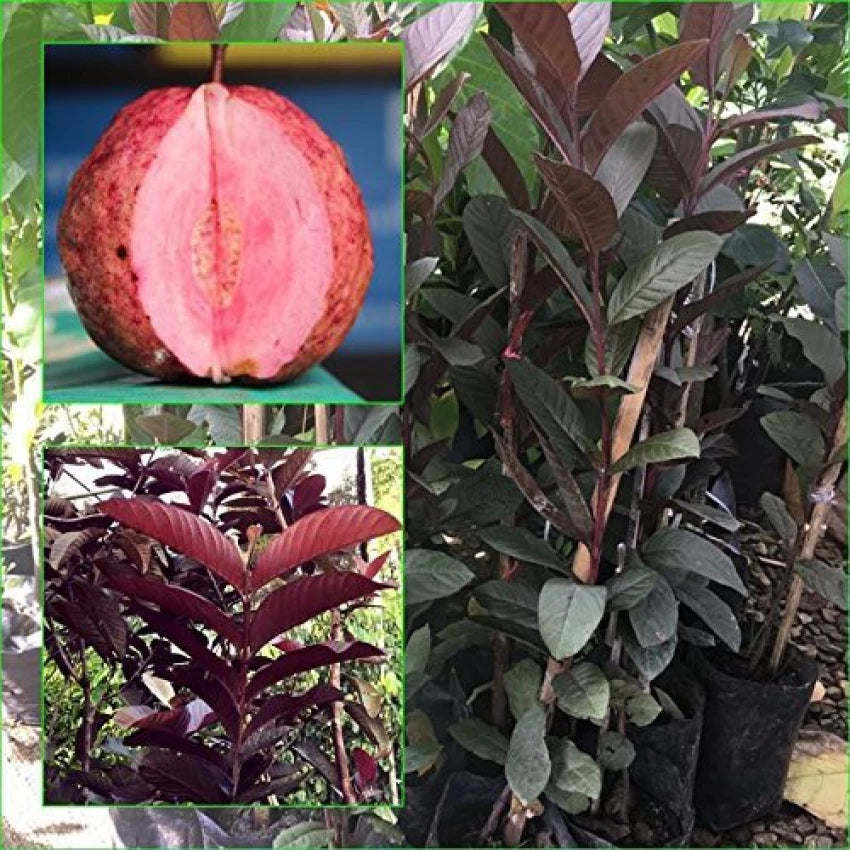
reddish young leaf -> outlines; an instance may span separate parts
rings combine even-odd
[[[219,32],[218,24],[209,2],[176,2],[172,10],[168,34],[169,40],[174,41],[212,41],[218,38]]]
[[[186,490],[192,512],[196,514],[200,514],[215,482],[215,477],[211,471],[204,469],[192,475],[189,479],[186,486]]]
[[[223,769],[226,765],[224,758],[216,751],[198,741],[181,736],[165,729],[147,728],[140,728],[123,739],[123,743],[129,746],[150,747],[157,747],[184,753],[203,759]]]
[[[451,191],[457,178],[466,166],[480,155],[489,126],[491,117],[491,110],[486,95],[478,90],[457,113],[450,129],[447,156],[442,176],[434,197],[434,202],[437,206]]]
[[[704,177],[700,186],[700,193],[704,194],[714,185],[733,176],[740,171],[745,172],[760,160],[774,153],[820,142],[820,138],[813,135],[801,135],[782,139],[767,143],[735,153],[716,166]]]
[[[48,615],[64,625],[81,638],[99,654],[107,663],[111,663],[113,658],[112,646],[101,633],[95,621],[76,603],[62,598],[55,598],[49,602],[47,609]]]
[[[585,167],[591,172],[595,170],[604,155],[625,128],[646,109],[655,98],[676,81],[684,70],[706,49],[707,40],[679,44],[654,54],[635,65],[614,82],[593,114],[582,138],[582,149]]]
[[[185,706],[180,706],[173,709],[158,711],[147,706],[135,705],[122,707],[114,713],[112,718],[119,726],[140,729],[156,729],[168,731],[178,736],[182,736],[194,731],[191,727],[192,716]]]
[[[388,550],[369,562],[362,562],[359,566],[359,570],[361,574],[370,579],[374,579],[377,574],[387,560],[391,552]]]
[[[116,658],[121,659],[125,656],[127,645],[127,628],[121,613],[118,598],[105,590],[90,583],[81,581],[73,581],[72,590],[75,601],[88,616],[92,619],[100,633]]]
[[[252,589],[257,590],[274,578],[278,577],[307,561],[360,543],[373,538],[399,530],[401,526],[395,518],[380,509],[364,506],[355,505],[332,507],[309,515],[295,522],[276,537],[260,556],[250,576]]]
[[[623,73],[620,67],[605,55],[600,53],[593,62],[579,84],[577,96],[577,110],[579,118],[583,119],[590,115],[597,107],[616,80],[620,78]]]
[[[201,623],[237,646],[241,645],[244,637],[241,630],[232,619],[213,604],[198,594],[192,591],[153,580],[111,571],[106,578],[107,584],[127,595],[133,600],[141,600],[154,603],[164,612],[189,618]]]
[[[361,748],[357,747],[352,750],[351,756],[354,762],[356,779],[361,786],[368,786],[376,781],[378,772],[378,765],[374,758]]]
[[[724,36],[732,21],[733,13],[732,4],[724,2],[706,3],[687,3],[681,8],[679,40],[685,42],[708,39],[708,46],[705,52],[691,64],[692,78],[696,84],[712,90],[716,87],[718,76],[717,72]]]
[[[241,591],[245,585],[245,572],[239,551],[233,542],[227,538],[207,521],[175,506],[145,498],[111,499],[99,504],[101,510],[123,524],[154,538],[205,565],[217,575]]]
[[[255,653],[271,640],[279,635],[317,615],[346,603],[384,589],[390,585],[374,582],[354,572],[333,572],[302,578],[285,585],[269,594],[252,616],[250,631],[250,646]]]
[[[610,195],[603,185],[586,173],[566,164],[548,159],[538,154],[533,154],[533,160],[543,179],[579,234],[586,250],[592,253],[599,253],[608,245],[618,229],[618,216]]]
[[[574,91],[582,72],[582,65],[567,12],[557,3],[499,3],[497,8],[527,53],[531,55],[537,63],[542,63],[550,76],[559,83],[559,89],[548,93],[557,102]]]
[[[246,698],[252,698],[268,687],[288,677],[310,670],[348,661],[383,656],[383,651],[365,642],[355,641],[347,643],[331,643],[310,645],[290,652],[268,664],[255,674],[249,683],[246,693]]]
[[[293,718],[303,709],[314,706],[321,706],[333,702],[343,700],[343,693],[336,688],[325,684],[320,684],[299,695],[281,694],[266,700],[250,721],[244,732],[244,739],[248,740],[267,724],[280,718],[286,723]]]

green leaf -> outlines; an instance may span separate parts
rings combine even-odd
[[[526,528],[505,526],[495,526],[480,531],[479,535],[483,541],[497,551],[522,561],[554,569],[562,573],[569,573],[569,565],[555,551],[548,543],[537,537]]]
[[[276,850],[280,848],[319,848],[331,846],[333,835],[332,830],[326,828],[318,822],[312,821],[304,821],[283,829],[272,841],[272,847]]]
[[[558,708],[575,718],[602,721],[608,708],[610,694],[608,680],[600,668],[590,663],[581,663],[556,676],[552,683],[557,699]]]
[[[40,184],[39,150],[41,53],[43,10],[34,4],[20,4],[3,10],[5,22],[7,16],[2,55],[4,96],[2,107],[3,144],[6,154],[19,164],[34,179],[36,186]],[[63,10],[67,15],[71,10]]]
[[[187,415],[188,419],[201,427],[206,423],[210,437],[214,444],[221,445],[239,445],[243,440],[242,418],[240,408],[234,405],[192,405]]]
[[[692,281],[715,259],[724,241],[723,237],[708,231],[690,231],[673,237],[663,242],[649,255],[627,270],[612,293],[607,310],[609,323],[616,324],[646,313]]]
[[[547,436],[553,448],[565,462],[575,464],[583,455],[592,456],[597,450],[586,431],[586,427],[582,414],[563,386],[543,371],[526,360],[511,360],[508,364],[508,369],[517,394],[525,407]]]
[[[421,356],[418,348],[414,345],[407,345],[405,349],[404,361],[405,375],[405,395],[409,393],[418,378],[421,364]]]
[[[642,727],[651,724],[658,716],[662,711],[661,707],[651,694],[647,693],[640,693],[628,697],[625,701],[624,709],[628,718],[634,725]]]
[[[682,586],[675,587],[675,592],[680,601],[692,611],[734,652],[739,652],[741,644],[741,630],[731,607],[706,587],[699,587],[695,585]]]
[[[407,265],[405,271],[405,277],[406,293],[408,298],[433,274],[439,263],[439,257],[423,257],[412,262]]]
[[[573,656],[583,649],[601,620],[604,610],[607,592],[605,587],[580,585],[563,578],[554,578],[546,582],[539,596],[538,619],[540,633],[552,656],[558,660]]]
[[[513,214],[527,229],[531,238],[573,298],[589,325],[594,321],[592,297],[580,272],[557,236],[534,217],[518,210],[512,210]]]
[[[640,319],[633,320],[610,326],[607,330],[605,342],[605,352],[606,374],[615,376],[619,376],[630,359],[640,328]],[[593,342],[592,334],[588,333],[586,338],[584,355],[586,367],[591,377],[600,376],[597,366],[595,346]]]
[[[509,741],[498,729],[475,717],[460,720],[449,727],[448,731],[458,744],[476,756],[483,759],[504,765],[508,757]]]
[[[607,190],[614,203],[618,218],[622,215],[638,188],[645,175],[654,154],[657,135],[655,128],[642,121],[636,121],[627,127],[610,148],[600,163],[594,176]]]
[[[601,770],[595,760],[589,755],[578,748],[569,739],[561,739],[553,744],[552,765],[552,784],[561,791],[576,794],[580,794],[591,799],[597,798],[601,791]]]
[[[629,657],[643,678],[650,681],[662,673],[674,658],[677,642],[676,636],[665,642],[656,646],[642,647],[629,629],[623,632],[623,644]]]
[[[742,595],[746,595],[746,590],[731,559],[716,546],[695,533],[675,528],[665,528],[658,531],[645,542],[642,551],[643,558],[649,566],[661,571],[665,570],[682,571],[695,573],[715,582],[732,588]]]
[[[635,748],[631,741],[623,735],[615,731],[610,730],[601,733],[600,737],[598,758],[601,767],[610,770],[624,770],[630,766],[635,757]]]
[[[837,329],[842,333],[848,331],[848,295],[847,286],[842,286],[835,292],[834,307],[834,316]]]
[[[563,791],[550,781],[547,785],[545,792],[546,796],[557,806],[569,814],[579,814],[585,812],[590,806],[591,800],[584,795]]]
[[[785,545],[793,544],[798,534],[798,525],[788,510],[783,499],[771,493],[765,491],[760,498],[760,504],[769,522]]]
[[[608,605],[611,610],[627,610],[645,599],[654,587],[659,577],[658,573],[641,563],[635,563],[630,565],[620,573],[615,575],[605,583],[608,595]]]
[[[421,549],[408,550],[405,559],[405,603],[410,605],[450,596],[468,584],[474,578],[474,574],[462,563],[456,559],[439,552]]]
[[[831,385],[840,379],[846,370],[846,355],[839,336],[828,327],[817,322],[798,317],[794,318],[786,318],[782,320],[787,333],[801,342],[805,357],[823,373],[827,383]]]
[[[539,666],[531,659],[525,658],[513,665],[504,675],[504,687],[506,691],[511,712],[514,718],[518,720],[537,702],[542,680],[542,672]]]
[[[496,579],[484,583],[474,590],[475,599],[485,608],[489,614],[500,619],[515,623],[530,629],[535,629],[537,624],[538,590],[519,581],[508,582]]]
[[[678,622],[678,603],[669,582],[662,576],[658,575],[655,583],[650,591],[640,602],[628,609],[629,617],[636,638],[642,647],[656,646],[669,640],[675,635]]]
[[[844,611],[848,611],[847,596],[847,576],[844,570],[840,568],[831,567],[816,559],[800,559],[795,562],[795,569],[804,581],[807,587],[823,597],[826,601]]]
[[[805,257],[795,268],[794,274],[799,294],[812,310],[815,315],[822,319],[831,320],[833,316],[835,294],[837,289],[844,284],[846,277],[842,272],[824,259],[817,259],[812,261]],[[803,318],[796,321],[805,321]]]
[[[165,414],[137,416],[134,421],[135,425],[161,445],[173,445],[194,432],[196,428],[195,422],[170,414]]]
[[[609,396],[618,396],[638,392],[638,387],[612,375],[598,375],[589,379],[578,378],[571,381],[571,393],[578,398],[601,397],[605,390]]]
[[[785,410],[767,414],[760,419],[761,425],[774,442],[799,465],[808,469],[817,468],[824,460],[826,448],[823,436],[816,423],[810,418],[795,411]]]
[[[525,804],[532,802],[542,793],[548,783],[551,770],[551,762],[545,739],[546,713],[539,703],[530,708],[517,722],[511,736],[505,766],[506,778],[514,794]]]
[[[235,18],[223,27],[221,31],[221,40],[225,42],[238,42],[275,41],[280,31],[286,24],[295,8],[294,4],[282,2],[260,3],[249,2],[244,4],[242,12]]]
[[[624,455],[618,459],[611,469],[614,474],[619,474],[640,466],[691,457],[700,457],[700,447],[699,440],[690,428],[679,428],[673,430],[656,434],[643,441],[636,444]]]
[[[408,640],[405,652],[405,675],[421,672],[425,670],[429,661],[431,646],[430,626],[426,624],[411,634]]]
[[[741,526],[741,523],[730,513],[726,510],[699,503],[688,502],[680,499],[673,499],[672,502],[685,511],[695,515],[700,518],[716,525],[732,533],[736,532]]]
[[[516,228],[517,224],[505,199],[499,196],[489,195],[479,195],[470,199],[463,211],[463,226],[475,256],[489,281],[498,288],[508,285],[510,277],[510,256],[513,232]]]
[[[763,22],[767,21],[782,20],[789,20],[802,21],[807,19],[810,4],[807,2],[778,2],[771,0],[771,2],[764,2],[759,5],[759,20]]]

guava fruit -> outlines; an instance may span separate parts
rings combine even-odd
[[[132,369],[167,380],[200,379],[270,383],[290,380],[337,349],[359,313],[373,269],[373,249],[364,203],[341,150],[310,117],[285,98],[265,88],[208,83],[197,88],[163,88],[150,91],[121,110],[72,179],[58,226],[59,249],[75,305],[90,336],[106,353]]]

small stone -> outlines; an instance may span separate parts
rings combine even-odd
[[[734,829],[730,832],[730,834],[736,845],[743,846],[748,846],[750,843],[750,828],[747,826],[742,826]]]
[[[692,842],[695,846],[706,847],[712,847],[717,845],[721,838],[719,835],[704,827],[697,827],[692,834]]]
[[[762,541],[758,541],[754,546],[754,551],[758,554],[764,556],[768,555],[768,548],[766,544]]]
[[[830,624],[835,623],[838,618],[837,612],[833,609],[825,607],[821,612],[821,616],[824,621]]]
[[[810,818],[804,815],[800,815],[792,821],[793,826],[798,833],[805,837],[812,834],[816,829]]]
[[[648,825],[642,822],[637,822],[632,829],[632,838],[636,846],[640,847],[645,846],[650,846],[655,839],[653,832]]]
[[[773,832],[765,831],[763,832],[757,832],[753,834],[753,841],[759,846],[775,846],[777,839],[777,835]]]
[[[829,848],[833,846],[833,841],[829,836],[823,835],[810,835],[804,839],[804,847],[822,847]]]
[[[801,623],[805,625],[812,623],[813,619],[812,615],[802,611],[798,613],[798,618]]]
[[[842,688],[834,687],[830,687],[826,689],[826,696],[832,700],[837,701],[843,702],[845,698],[845,694]]]

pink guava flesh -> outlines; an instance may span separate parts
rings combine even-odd
[[[165,378],[193,377],[226,380],[279,381],[291,378],[330,354],[340,343],[358,314],[373,268],[372,245],[362,199],[339,149],[312,120],[280,95],[253,87],[229,88],[213,83],[194,89],[161,89],[149,93],[122,110],[73,179],[59,225],[59,243],[75,304],[92,338],[109,354],[134,369]]]

